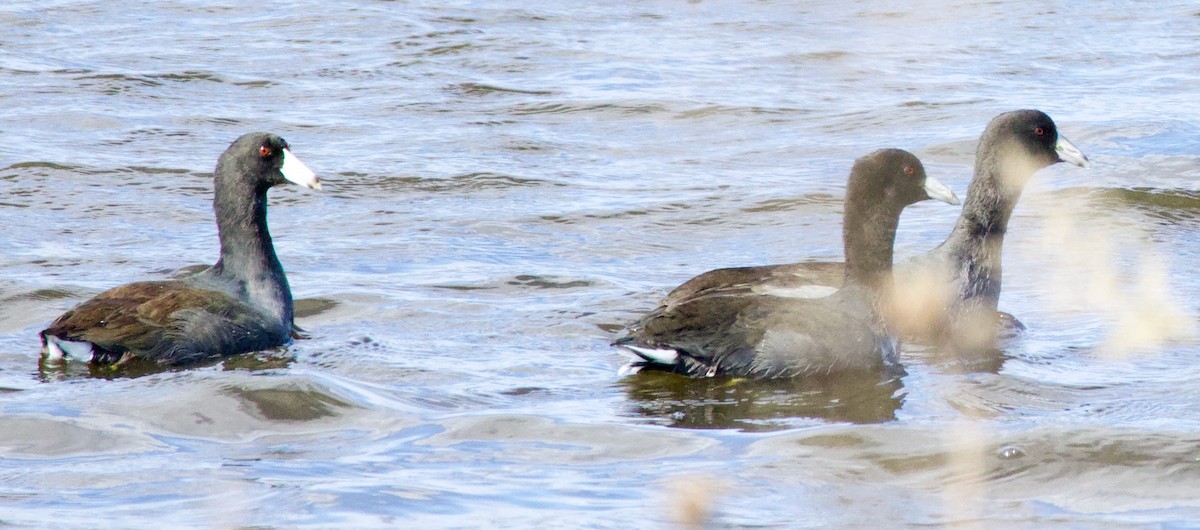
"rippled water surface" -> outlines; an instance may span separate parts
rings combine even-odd
[[[1195,341],[1200,283],[1200,7],[1188,3],[643,1],[639,2],[152,2],[48,1],[0,5],[0,527],[161,527],[658,528],[692,524],[721,528],[950,526],[1000,528],[1183,528],[1200,522],[1200,350]],[[917,152],[933,175],[964,194],[978,136],[991,116],[1016,108],[1041,108],[1094,160],[1090,171],[1059,164],[1037,174],[1009,224],[1003,306],[1031,327],[992,362],[964,364],[909,345],[902,355],[908,375],[892,382],[841,378],[767,383],[616,375],[623,357],[608,345],[620,328],[685,279],[712,267],[840,258],[840,193],[853,158],[890,145]],[[233,358],[211,366],[141,375],[39,365],[37,332],[61,312],[110,286],[184,273],[216,260],[210,171],[231,139],[253,130],[277,131],[326,182],[325,192],[282,187],[271,192],[271,228],[309,337],[283,350]],[[930,202],[906,209],[896,247],[900,258],[931,248],[947,235],[958,210]]]

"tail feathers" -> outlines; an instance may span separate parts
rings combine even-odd
[[[685,351],[669,348],[657,348],[633,344],[633,339],[621,339],[612,344],[621,348],[631,358],[630,362],[619,370],[619,375],[623,376],[637,373],[644,369],[672,372],[693,376],[713,377],[719,374],[718,364],[716,360],[703,362]]]

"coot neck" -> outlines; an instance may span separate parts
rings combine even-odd
[[[970,183],[962,211],[946,244],[959,262],[967,264],[967,288],[962,295],[968,298],[985,298],[995,309],[1000,293],[1002,274],[1002,248],[1009,221],[1026,183],[1041,166],[1018,145],[1009,143],[997,145],[981,145],[975,166],[975,176]]]
[[[845,205],[845,213],[843,221],[843,240],[846,263],[844,278],[844,285],[858,285],[877,295],[890,288],[894,241],[901,210],[887,201],[850,200],[854,195],[848,193]]]
[[[982,147],[975,165],[975,176],[969,185],[966,199],[955,230],[976,238],[1003,238],[1013,210],[1021,195],[1025,184],[1037,169],[1017,148],[990,148]]]
[[[216,187],[214,204],[221,247],[220,258],[214,268],[214,273],[237,283],[243,291],[240,295],[253,305],[267,311],[279,319],[282,324],[290,328],[293,315],[293,302],[284,271],[275,253],[267,222],[267,186],[261,185],[249,190],[240,182],[222,186],[219,181]]]

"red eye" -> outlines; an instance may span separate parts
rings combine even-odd
[[[260,156],[265,158],[266,157],[270,156],[272,153],[272,149],[268,146],[266,145],[262,145],[264,146],[261,146],[259,152],[260,152]]]
[[[904,169],[904,173],[909,176],[911,176],[915,175],[915,168],[912,166],[906,166]]]
[[[1043,136],[1045,134],[1045,130],[1040,126],[1036,126],[1033,131],[1035,135],[1039,136]]]

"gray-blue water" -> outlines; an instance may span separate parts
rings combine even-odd
[[[394,2],[14,1],[0,10],[0,527],[599,528],[742,527],[1185,528],[1200,522],[1200,349],[1195,340],[1200,286],[1200,6],[1193,3],[648,1],[630,2]],[[910,345],[902,356],[909,375],[892,384],[864,381],[762,384],[616,375],[624,358],[607,343],[680,281],[714,267],[840,258],[840,194],[853,159],[879,147],[903,147],[920,155],[932,175],[964,194],[977,138],[991,116],[1018,108],[1044,109],[1095,164],[1089,171],[1061,164],[1037,174],[1009,225],[1002,306],[1031,326],[992,366],[964,366]],[[216,260],[210,177],[217,156],[236,136],[256,129],[280,133],[326,184],[324,193],[288,187],[271,191],[270,224],[309,335],[288,348],[187,370],[109,379],[79,366],[39,370],[37,331],[72,305],[122,282],[164,278]],[[897,242],[898,258],[930,249],[947,235],[958,209],[929,201],[906,210]]]

